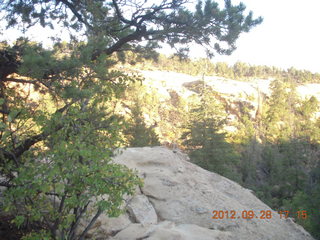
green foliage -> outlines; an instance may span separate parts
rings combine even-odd
[[[159,145],[159,142],[164,142],[166,141],[178,143],[182,130],[182,126],[185,122],[186,116],[186,102],[179,94],[172,90],[169,91],[170,98],[164,95],[160,94],[158,90],[150,86],[147,86],[143,84],[131,84],[122,96],[121,107],[130,110],[131,113],[127,121],[128,123],[128,129],[124,133],[129,141],[128,146],[131,141],[137,142],[135,141],[141,142],[140,146],[155,145]],[[145,139],[139,137],[143,135]]]
[[[299,102],[294,84],[285,83],[278,80],[274,80],[271,84],[270,88],[272,92],[268,106],[268,110],[266,114],[266,125],[267,127],[266,132],[268,140],[273,141],[277,139],[281,139],[286,140],[297,136],[297,124],[295,116]]]
[[[38,239],[45,240],[50,240],[52,239],[49,234],[44,231],[39,231],[41,232],[32,232],[22,237],[22,240],[40,240]]]
[[[249,32],[252,27],[259,25],[262,21],[261,16],[255,19],[252,12],[245,14],[246,8],[243,3],[234,6],[230,0],[226,1],[224,6],[220,6],[215,1],[209,0],[197,3],[193,11],[188,10],[184,0],[170,1],[159,1],[153,4],[149,2],[137,1],[83,1],[73,2],[63,1],[53,2],[45,0],[34,0],[30,1],[20,0],[12,1],[4,0],[0,10],[7,21],[9,27],[19,26],[23,23],[26,28],[39,23],[44,27],[53,27],[57,25],[68,29],[73,36],[80,32],[85,34],[89,42],[94,43],[90,46],[94,49],[93,59],[99,57],[101,53],[109,54],[126,49],[138,51],[154,50],[159,45],[154,42],[164,42],[178,49],[178,53],[183,57],[188,50],[188,44],[194,42],[205,47],[209,54],[229,54],[235,50],[235,43],[242,32]],[[141,42],[142,38],[147,40],[147,44],[135,44]]]
[[[91,221],[79,236],[84,236],[100,214],[105,213],[110,216],[118,216],[122,211],[123,196],[133,194],[136,185],[141,184],[135,173],[121,165],[114,164],[111,160],[113,149],[118,148],[123,141],[119,134],[123,127],[121,118],[113,115],[108,102],[114,95],[118,95],[133,78],[121,72],[110,69],[112,62],[105,56],[91,62],[84,55],[89,50],[81,43],[69,43],[73,50],[73,54],[68,54],[63,45],[57,46],[52,50],[45,50],[39,45],[24,40],[13,47],[6,46],[4,51],[13,52],[18,48],[23,48],[18,74],[29,77],[13,80],[19,83],[13,87],[1,84],[2,104],[1,141],[1,158],[0,165],[1,175],[5,177],[5,182],[0,183],[7,187],[5,194],[4,209],[10,214],[15,213],[14,223],[18,226],[23,226],[39,222],[44,231],[31,233],[23,239],[77,239],[76,232],[81,218],[91,213]]]
[[[182,135],[183,145],[189,152],[190,157],[193,162],[208,170],[213,171],[233,179],[237,179],[237,175],[235,171],[237,156],[231,145],[226,140],[226,136],[223,131],[223,127],[225,123],[225,116],[223,113],[223,107],[215,98],[214,93],[203,81],[199,83],[198,89],[200,92],[200,102],[194,104],[189,112],[189,120],[187,124],[185,132]]]
[[[271,96],[260,102],[262,109],[259,116],[253,114],[245,103],[240,104],[235,114],[237,121],[231,125],[237,129],[230,136],[223,135],[223,121],[226,111],[218,102],[219,97],[215,98],[217,94],[202,82],[195,83],[188,88],[201,96],[193,98],[194,106],[189,108],[188,116],[190,117],[186,130],[182,136],[184,145],[189,152],[191,159],[202,167],[234,179],[246,187],[254,190],[257,196],[273,208],[279,210],[287,210],[292,213],[291,217],[295,217],[297,222],[307,229],[314,236],[319,238],[319,214],[316,209],[319,204],[319,181],[318,177],[319,167],[319,119],[316,118],[316,114],[319,110],[318,102],[315,97],[303,100],[299,98],[296,92],[294,83],[284,79],[271,82]],[[296,211],[306,211],[309,217],[305,219],[297,219]],[[227,143],[226,139],[233,144]]]
[[[129,146],[132,147],[156,146],[159,146],[160,144],[159,140],[157,135],[152,127],[153,126],[147,127],[145,121],[145,120],[142,114],[144,113],[141,110],[141,104],[137,100],[131,110],[131,117],[128,128],[126,129],[125,134],[126,134],[129,141]]]
[[[291,212],[291,217],[295,217],[297,222],[306,228],[315,237],[319,238],[319,213],[315,210],[319,204],[319,180],[318,176],[319,168],[319,160],[318,155],[319,147],[319,135],[318,122],[314,114],[318,111],[317,100],[313,97],[302,101],[297,95],[295,91],[295,84],[290,82],[277,80],[271,84],[271,93],[270,97],[264,104],[267,110],[262,117],[262,121],[256,123],[258,127],[254,135],[251,135],[254,140],[251,142],[245,141],[245,137],[237,136],[239,146],[238,148],[242,154],[241,167],[243,184],[248,187],[255,190],[256,194],[260,198],[273,208],[280,210],[286,210]],[[299,219],[295,213],[298,211],[306,211],[308,215],[308,219]],[[257,136],[261,137],[259,142],[257,142]]]
[[[303,190],[297,191],[291,199],[285,199],[283,204],[285,208],[289,210],[294,215],[298,211],[306,211],[307,215],[307,219],[297,218],[297,222],[303,226],[307,231],[311,232],[316,239],[320,238],[319,226],[320,222],[320,214],[318,210],[320,202],[320,165],[318,164],[315,168],[310,171],[309,177],[305,183]]]

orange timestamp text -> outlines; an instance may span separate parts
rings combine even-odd
[[[212,219],[272,219],[274,215],[281,218],[287,218],[291,216],[301,219],[307,219],[308,216],[306,211],[299,211],[295,212],[285,211],[278,211],[278,214],[273,214],[276,213],[269,210],[263,210],[259,211],[247,210],[238,211],[234,210],[215,210],[213,211],[212,212]]]

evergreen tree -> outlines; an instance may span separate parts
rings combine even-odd
[[[288,140],[297,136],[297,122],[295,118],[296,113],[299,102],[296,91],[296,85],[293,83],[288,83],[278,80],[274,80],[271,85],[270,88],[272,92],[270,98],[268,105],[268,110],[266,114],[266,120],[265,118],[267,128],[265,133],[269,141],[274,141],[278,139]]]
[[[297,127],[298,129],[298,135],[299,137],[311,142],[315,143],[316,142],[320,139],[320,131],[319,124],[317,124],[316,115],[316,114],[319,110],[319,101],[313,96],[301,102],[301,103],[297,110],[297,115],[296,117],[298,121]]]
[[[137,100],[131,110],[131,118],[129,122],[129,125],[125,132],[127,136],[129,142],[129,146],[132,147],[156,146],[157,146],[161,145],[160,144],[158,137],[154,130],[152,126],[148,127],[146,126],[142,111],[141,110],[140,104]]]
[[[190,154],[189,154],[192,161],[205,169],[219,173],[232,179],[237,179],[238,177],[235,171],[237,157],[233,148],[226,140],[226,135],[223,130],[226,117],[223,110],[223,106],[216,100],[214,92],[202,81],[201,84],[202,85],[201,89],[200,102],[191,107],[189,111],[189,120],[185,131],[182,136],[183,144]]]

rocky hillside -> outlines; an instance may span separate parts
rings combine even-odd
[[[211,76],[205,76],[204,79],[206,83],[212,87],[212,89],[218,93],[227,100],[230,105],[235,102],[248,102],[253,108],[253,113],[258,109],[259,94],[266,96],[270,96],[270,91],[269,87],[272,79],[267,80],[265,79],[258,79],[248,82],[238,81],[221,77]],[[145,79],[144,84],[149,87],[157,89],[159,94],[168,98],[170,97],[170,90],[175,90],[181,97],[186,98],[195,93],[189,88],[203,78],[199,75],[198,77],[180,73],[161,71],[152,71],[140,70],[140,72]],[[320,102],[320,84],[312,84],[302,84],[297,87],[297,92],[302,99],[309,98],[314,95]]]
[[[169,240],[212,240],[216,239],[223,240],[238,240],[249,239],[306,240],[314,239],[303,228],[295,223],[289,218],[285,219],[275,212],[253,195],[251,191],[217,174],[205,170],[189,162],[187,157],[177,150],[172,150],[162,147],[146,147],[144,148],[129,148],[115,158],[116,162],[137,170],[139,174],[144,180],[144,186],[137,190],[136,195],[126,201],[126,213],[118,218],[109,218],[105,216],[101,216],[96,224],[87,236],[88,239],[128,240],[141,239],[158,240],[162,239]],[[223,211],[224,215],[220,212],[220,219],[212,219],[214,215],[213,211]],[[248,217],[247,211],[253,211],[256,216]],[[231,219],[227,219],[226,211]],[[264,215],[266,213],[272,215]]]
[[[272,79],[267,80],[265,79],[258,79],[248,82],[234,80],[221,77],[211,76],[205,76],[205,81],[210,85],[218,92],[223,94],[234,95],[238,95],[242,93],[246,95],[252,95],[257,96],[257,89],[266,94],[269,94],[269,86]],[[181,73],[153,70],[155,71],[140,70],[141,73],[146,79],[145,83],[155,86],[161,89],[165,87],[173,89],[178,91],[183,92],[183,84],[189,82],[200,80],[202,76],[193,76]],[[298,92],[302,97],[302,98],[306,97],[315,96],[320,100],[320,84],[313,83],[315,84],[307,83],[309,84],[301,84],[298,88]]]

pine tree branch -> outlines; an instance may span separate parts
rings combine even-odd
[[[69,8],[78,20],[90,29],[94,28],[86,21],[87,20],[83,18],[76,9],[76,7],[71,3],[67,0],[58,0],[61,2]]]
[[[28,151],[33,145],[39,142],[44,140],[48,137],[53,133],[60,130],[64,126],[62,125],[57,125],[55,128],[49,131],[45,131],[41,133],[28,138],[29,139],[24,140],[18,147],[11,151],[8,151],[3,148],[0,148],[0,154],[1,160],[0,162],[5,163],[6,161],[4,160],[12,160],[16,162],[24,152]],[[70,102],[63,107],[57,110],[56,113],[61,113],[65,111],[69,106],[73,104],[73,102]],[[17,162],[18,164],[19,166],[19,162]]]
[[[98,50],[94,52],[92,56],[92,60],[96,60],[98,57],[104,53],[105,54],[110,55],[115,52],[120,51],[124,45],[128,43],[136,40],[140,40],[142,37],[146,36],[146,29],[143,25],[142,28],[142,29],[137,28],[135,32],[124,37],[118,40],[115,44],[108,48],[104,51]]]

